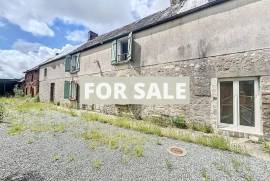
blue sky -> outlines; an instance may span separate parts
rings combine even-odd
[[[87,32],[91,30],[99,34],[102,34],[158,11],[164,9],[169,6],[169,0],[101,0],[97,1],[91,0],[61,0],[9,0],[9,1],[0,1],[0,78],[19,78],[23,76],[22,72],[38,64],[57,53],[62,51],[67,48],[80,44],[87,41]]]

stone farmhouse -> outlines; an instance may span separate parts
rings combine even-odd
[[[123,27],[99,36],[93,32],[89,32],[89,40],[75,49],[61,54],[41,64],[39,72],[39,95],[41,101],[72,105],[84,109],[88,109],[109,114],[118,114],[126,112],[138,118],[142,118],[154,115],[170,116],[183,115],[186,120],[206,122],[213,125],[215,129],[225,134],[229,133],[235,136],[247,136],[251,135],[264,136],[270,138],[270,19],[270,0],[171,0],[171,7]],[[190,77],[191,100],[189,105],[154,105],[150,106],[142,105],[81,105],[80,100],[80,78],[93,76],[101,77],[162,76],[172,76],[177,77],[186,76]]]
[[[24,71],[25,75],[25,84],[23,89],[24,89],[25,96],[26,95],[28,95],[32,97],[38,95],[39,91],[39,67],[37,66],[33,68],[28,70],[25,73]]]

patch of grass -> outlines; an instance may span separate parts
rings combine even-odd
[[[137,144],[134,148],[134,153],[136,157],[142,157],[143,156],[144,150],[142,146],[138,145]]]
[[[26,128],[25,124],[24,124],[21,122],[12,122],[8,129],[8,131],[7,131],[9,135],[14,136],[20,134],[24,131],[26,130]]]
[[[60,155],[58,154],[54,154],[52,158],[53,161],[57,161],[61,159]]]
[[[34,140],[33,139],[29,139],[27,142],[27,144],[33,144],[34,142]]]
[[[217,170],[224,172],[224,173],[230,177],[233,175],[231,174],[230,170],[227,169],[225,164],[219,163],[218,164],[217,162],[213,164],[216,166]]]
[[[264,144],[264,150],[268,153],[270,154],[270,142],[264,142],[263,146]]]
[[[159,139],[158,141],[157,139],[156,144],[160,146],[161,145],[162,145],[161,141]]]
[[[66,125],[63,123],[52,123],[52,128],[53,132],[58,133],[64,133],[66,128]]]
[[[173,164],[167,159],[165,160],[166,168],[170,171],[172,171],[173,168]]]
[[[95,150],[96,150],[98,146],[99,145],[95,142],[91,143],[88,147],[90,148],[88,149]]]
[[[92,130],[90,131],[84,131],[81,135],[82,138],[86,140],[100,141],[104,136],[102,132],[98,130]]]
[[[92,163],[92,168],[99,170],[103,164],[101,160],[93,160]]]
[[[213,129],[211,125],[206,123],[196,122],[189,122],[187,125],[188,128],[193,130],[196,131],[207,133],[213,133]]]
[[[49,123],[36,122],[32,122],[34,123],[29,124],[28,127],[31,130],[29,131],[36,132],[51,132],[49,131],[56,133],[64,133],[66,128],[66,125],[63,123],[57,123],[53,122]]]
[[[209,177],[208,173],[206,169],[203,169],[201,172],[201,176],[203,177],[204,181],[209,181],[210,178]]]
[[[76,158],[74,154],[69,154],[68,157],[68,161],[71,162],[75,161]]]
[[[118,149],[119,145],[118,144],[118,139],[117,139],[113,137],[109,137],[108,139],[107,137],[106,143],[109,147],[109,148],[113,150]]]
[[[241,168],[243,165],[243,163],[238,160],[234,159],[231,159],[231,162],[233,167],[236,172],[239,172]]]

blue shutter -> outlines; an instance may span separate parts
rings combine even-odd
[[[76,62],[76,70],[79,71],[80,69],[80,54],[78,52],[76,59],[77,57]]]
[[[65,72],[70,72],[71,68],[71,56],[69,55],[67,55],[65,59]]]
[[[129,62],[132,58],[132,54],[133,40],[133,33],[131,32],[128,36],[128,54],[127,59]]]
[[[64,99],[69,99],[70,95],[70,85],[71,85],[69,81],[65,81],[64,84]]]
[[[111,58],[111,64],[114,65],[117,63],[117,40],[114,40],[112,43]]]

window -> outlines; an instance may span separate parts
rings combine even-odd
[[[45,68],[44,71],[44,77],[47,77],[47,68]]]
[[[75,73],[79,71],[80,69],[80,60],[79,62],[80,55],[78,54],[73,55],[72,56],[70,55],[66,56],[65,63],[65,72]]]
[[[69,81],[65,81],[64,86],[64,99],[77,100],[77,88],[78,84],[76,82],[72,81],[71,82]]]
[[[259,124],[258,111],[258,86],[258,80],[255,78],[242,78],[237,79],[231,79],[223,80],[219,81],[219,120],[220,124],[224,125],[228,125],[228,127],[234,128],[240,131],[247,131],[252,133],[257,132],[260,128]]]
[[[132,49],[133,37],[131,32],[128,36],[129,37],[126,37],[113,41],[112,46],[112,62],[111,60],[112,65],[114,65],[118,63],[121,63],[130,61],[132,57]]]

